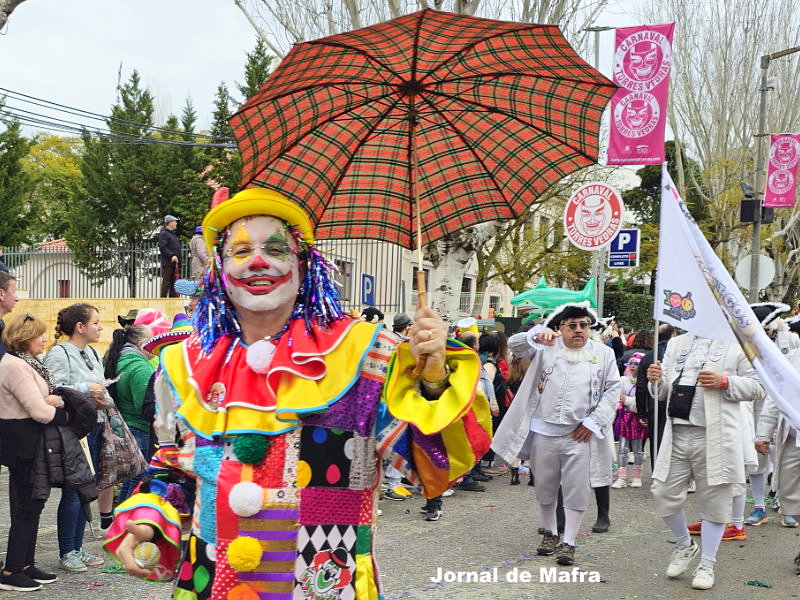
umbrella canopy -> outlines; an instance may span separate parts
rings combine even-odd
[[[616,87],[575,53],[556,26],[497,21],[429,10],[425,10],[365,28],[296,45],[262,87],[230,120],[244,162],[242,186],[258,185],[276,189],[304,207],[312,217],[318,237],[380,239],[410,248],[420,243],[413,234],[420,229],[427,242],[478,222],[515,218],[524,212],[548,186],[576,170],[596,162],[600,118]]]

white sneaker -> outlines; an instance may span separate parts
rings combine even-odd
[[[453,495],[454,493],[454,489],[450,488],[449,488],[442,493],[442,497],[449,497]]]
[[[616,478],[614,482],[611,484],[611,488],[616,489],[620,489],[624,488],[628,485],[627,484],[626,480],[620,478]]]
[[[676,547],[672,555],[671,560],[666,571],[667,578],[676,578],[682,575],[687,569],[690,563],[699,550],[698,545],[692,541],[690,546],[686,548],[680,548]]]
[[[630,483],[628,487],[635,488],[641,488],[642,486],[642,480],[639,478],[633,478]]]
[[[712,588],[715,580],[713,567],[708,565],[701,564],[694,570],[694,577],[692,583],[692,588],[702,590],[706,590]]]

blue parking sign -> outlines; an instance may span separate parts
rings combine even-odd
[[[638,266],[639,260],[640,229],[622,229],[612,241],[609,246],[608,263],[608,268],[625,268]]]
[[[373,275],[362,273],[361,278],[361,301],[362,305],[371,306],[375,306],[375,279]]]

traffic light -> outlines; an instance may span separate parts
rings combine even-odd
[[[740,203],[740,222],[745,223],[750,223],[754,222],[755,209],[757,201],[752,186],[743,182],[740,184],[743,194],[743,198]],[[767,224],[774,222],[774,209],[761,207],[761,224]]]

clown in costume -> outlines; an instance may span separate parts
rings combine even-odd
[[[203,278],[203,294],[194,317],[195,334],[184,342],[166,347],[161,355],[162,375],[157,383],[159,450],[139,492],[119,506],[103,546],[133,575],[158,580],[176,579],[174,599],[254,599],[289,600],[295,598],[379,599],[382,595],[372,552],[378,490],[385,459],[422,485],[426,498],[440,495],[487,451],[491,432],[487,401],[474,402],[481,365],[476,353],[446,338],[446,324],[430,308],[418,307],[409,340],[404,342],[385,328],[345,316],[328,273],[328,263],[315,248],[312,225],[302,209],[275,192],[250,188],[215,204],[203,221],[204,237],[211,259]],[[170,500],[185,497],[175,490],[177,477],[187,472],[196,479],[196,492],[190,532],[181,558],[181,511]],[[133,548],[151,539],[161,550],[160,564],[150,571],[134,562]]]

